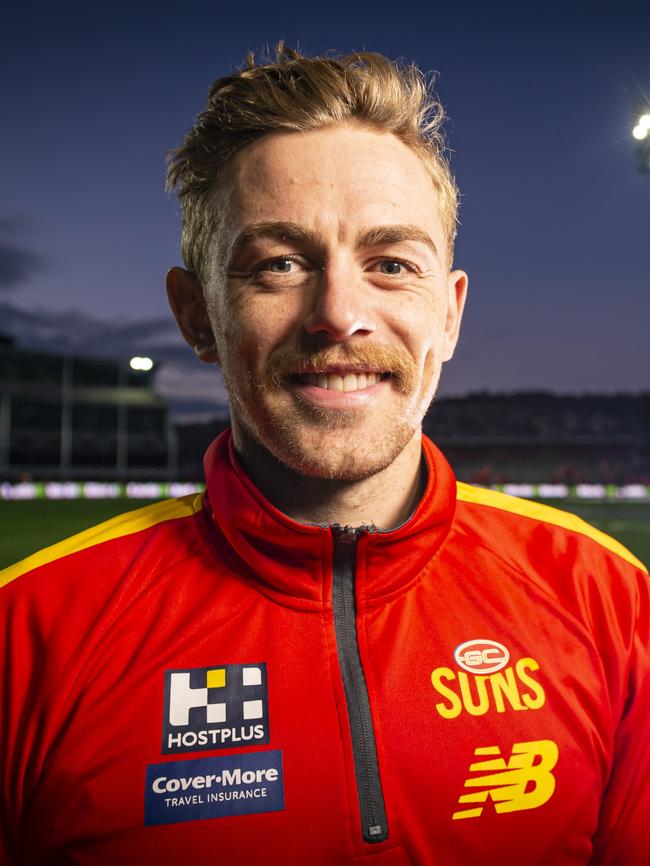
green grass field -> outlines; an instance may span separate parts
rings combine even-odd
[[[127,510],[144,506],[152,500],[127,501],[121,500],[78,500],[66,501],[34,500],[12,502],[0,501],[0,568],[11,564],[42,548]],[[650,503],[562,503],[563,508],[577,513],[595,526],[618,539],[646,564],[650,564]],[[558,501],[548,503],[558,507]]]
[[[7,566],[40,549],[128,510],[144,506],[156,500],[126,501],[122,499],[112,500],[81,500],[59,501],[37,499],[29,501],[0,501],[0,568]]]

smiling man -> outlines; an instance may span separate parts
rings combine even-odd
[[[421,455],[421,421],[434,395],[443,362],[451,358],[458,334],[468,279],[462,271],[449,272],[452,225],[444,225],[429,173],[420,158],[390,131],[370,128],[352,119],[299,134],[279,131],[249,144],[223,167],[214,195],[219,224],[209,243],[202,277],[175,267],[168,276],[169,297],[184,335],[204,360],[220,362],[231,399],[234,445],[259,488],[288,515],[313,522],[369,523],[387,529],[408,517],[415,500]],[[171,172],[188,170],[180,151]]]
[[[207,450],[205,494],[134,511],[30,557],[0,575],[7,650],[4,657],[0,863],[173,864],[218,860],[233,866],[335,866],[358,863],[386,866],[648,866],[650,649],[648,573],[623,546],[569,514],[460,483],[420,425],[457,343],[468,277],[452,267],[457,197],[440,133],[442,110],[417,73],[375,54],[309,59],[280,46],[276,60],[215,81],[205,110],[171,159],[168,181],[183,204],[183,267],[171,268],[166,287],[180,329],[201,360],[221,366],[230,397],[232,427]]]

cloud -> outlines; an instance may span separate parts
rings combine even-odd
[[[26,282],[33,272],[39,270],[43,265],[41,257],[28,250],[12,244],[0,243],[0,291],[12,290],[22,283]]]
[[[0,242],[0,291],[10,291],[28,280],[32,273],[44,267],[44,261],[41,256],[26,248],[12,239],[8,240],[6,238]],[[20,215],[0,216],[0,234],[6,236],[21,232],[30,226],[26,217]]]
[[[143,347],[170,350],[183,345],[181,337],[177,333],[171,316],[137,321],[109,321],[98,319],[77,311],[58,312],[39,310],[30,310],[5,302],[0,304],[0,313],[3,330],[13,336],[20,345],[40,350],[114,357],[143,354]]]

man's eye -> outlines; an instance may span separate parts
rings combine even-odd
[[[272,272],[281,273],[288,273],[291,271],[291,267],[293,263],[293,259],[287,258],[279,258],[281,259],[276,259],[268,263],[266,268]]]
[[[388,275],[402,275],[406,271],[412,270],[413,269],[408,267],[407,263],[400,260],[384,260],[379,263],[379,269],[381,273]]]
[[[294,256],[283,256],[267,260],[261,263],[252,271],[256,275],[264,272],[278,274],[291,274],[296,272],[298,263]]]

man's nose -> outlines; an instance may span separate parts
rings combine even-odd
[[[369,302],[367,288],[363,286],[360,275],[353,273],[352,269],[339,266],[326,265],[322,270],[311,300],[311,305],[305,321],[305,331],[311,335],[323,335],[334,341],[343,342],[354,336],[369,335],[376,330],[377,324]]]

